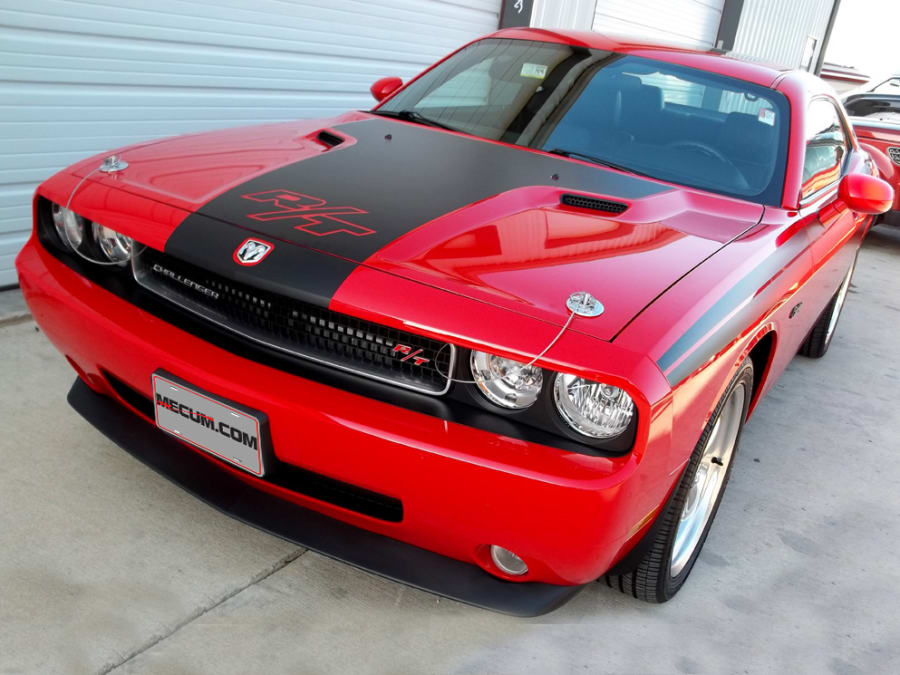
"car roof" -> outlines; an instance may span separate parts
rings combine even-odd
[[[523,39],[566,44],[645,57],[692,67],[770,87],[779,79],[787,75],[809,75],[803,72],[777,65],[760,62],[736,55],[709,50],[698,50],[688,45],[616,34],[589,31],[531,28],[511,28],[498,31],[488,36],[517,39]]]

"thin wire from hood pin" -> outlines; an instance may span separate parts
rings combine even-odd
[[[527,368],[531,367],[539,360],[545,356],[549,351],[562,337],[576,316],[575,310],[570,310],[569,316],[560,330],[557,334],[540,353],[527,363],[522,365],[512,372],[513,375],[518,373]],[[438,357],[447,345],[446,342],[437,352],[434,359],[434,368],[446,381],[463,384],[478,384],[477,380],[464,380],[451,377],[440,370],[438,366]],[[489,379],[499,379],[499,376],[493,375]],[[510,373],[505,376],[509,377]]]
[[[82,252],[72,242],[67,228],[63,227],[62,229],[65,235],[67,242],[72,250],[80,257],[94,264],[108,266],[121,266],[122,262],[105,261],[93,259]],[[90,175],[100,170],[103,165],[94,168],[84,175],[75,186],[70,193],[66,203],[65,210],[70,211],[70,206],[73,198],[77,191]],[[132,252],[132,256],[138,255],[147,247],[144,244],[141,249]]]

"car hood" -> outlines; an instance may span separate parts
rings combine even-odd
[[[165,244],[166,252],[230,276],[271,288],[301,289],[325,305],[339,298],[341,284],[361,265],[559,325],[569,318],[565,300],[576,291],[589,291],[605,305],[602,316],[578,323],[577,329],[609,341],[638,313],[686,273],[760,220],[763,206],[678,187],[581,162],[423,126],[356,113],[326,122],[291,123],[209,133],[134,146],[119,153],[129,166],[117,175],[90,174],[89,181],[167,204],[185,215],[174,219]],[[274,253],[256,265],[241,264],[234,253],[248,236],[273,245]],[[75,174],[85,177],[99,162],[94,158],[74,167]]]

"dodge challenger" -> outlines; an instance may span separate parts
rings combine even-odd
[[[21,285],[37,324],[78,373],[67,400],[98,431],[188,491],[236,518],[352,565],[446,597],[512,614],[537,615],[560,605],[587,583],[600,580],[643,601],[664,602],[676,594],[692,570],[723,496],[745,421],[796,353],[818,358],[828,350],[848,290],[859,245],[874,215],[889,209],[894,193],[862,150],[833,91],[813,76],[713,54],[575,32],[511,29],[471,42],[407,83],[387,77],[371,86],[377,106],[323,120],[292,121],[146,142],[78,162],[42,183],[34,194],[34,233],[16,261]]]

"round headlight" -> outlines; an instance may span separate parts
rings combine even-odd
[[[576,432],[592,438],[603,439],[612,438],[621,434],[627,429],[634,414],[634,403],[625,391],[617,387],[584,379],[570,374],[557,374],[554,386],[554,398],[557,409],[562,417]]]
[[[72,211],[58,205],[54,204],[52,208],[52,215],[55,228],[60,239],[64,244],[71,248],[76,249],[80,247],[84,238],[84,228],[86,220]]]
[[[521,362],[474,350],[471,355],[470,366],[476,384],[487,399],[499,406],[511,409],[523,409],[532,405],[537,399],[541,389],[543,378],[542,368],[535,366],[528,366]]]
[[[111,262],[118,263],[123,265],[129,261],[131,257],[133,248],[133,241],[131,238],[121,234],[107,227],[94,223],[93,226],[93,234],[96,242],[103,253]]]

